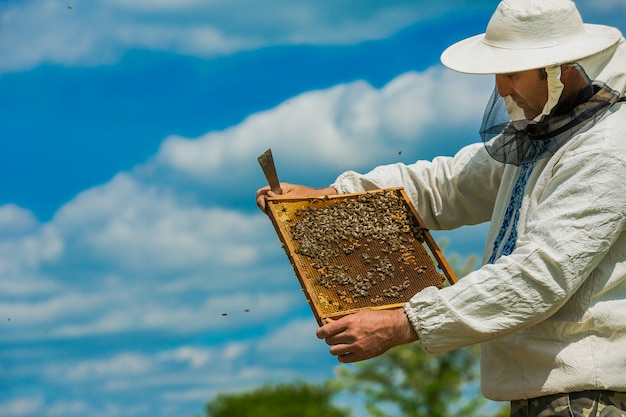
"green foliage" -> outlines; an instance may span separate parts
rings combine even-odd
[[[331,404],[331,399],[334,393],[328,386],[313,385],[301,382],[289,384],[281,384],[273,386],[266,385],[248,392],[227,394],[220,394],[206,405],[206,417],[321,417],[349,417],[350,413]]]
[[[397,347],[376,358],[350,366],[337,368],[337,387],[362,396],[365,400],[365,408],[372,417],[389,417],[393,416],[412,417],[447,417],[452,415],[473,416],[484,416],[488,401],[483,398],[477,386],[477,364],[479,351],[477,346],[460,349],[440,355],[430,355],[415,344]]]

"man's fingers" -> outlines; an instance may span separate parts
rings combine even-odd
[[[338,361],[341,363],[350,363],[357,362],[363,360],[363,358],[361,358],[357,355],[353,353],[350,352],[345,354],[337,356]]]
[[[264,212],[266,212],[267,205],[266,204],[267,194],[270,189],[268,185],[257,190],[256,195],[256,203],[259,208]]]
[[[326,339],[330,337],[338,334],[342,332],[348,328],[339,321],[335,321],[331,319],[326,319],[327,323],[323,326],[318,328],[316,331],[316,336],[320,339]]]
[[[330,354],[337,357],[345,355],[352,354],[352,352],[350,348],[350,345],[342,344],[333,344],[329,349]]]

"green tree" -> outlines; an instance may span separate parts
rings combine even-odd
[[[367,412],[373,417],[436,417],[461,416],[467,417],[491,415],[500,417],[508,415],[508,407],[490,402],[483,397],[478,386],[478,372],[479,350],[477,345],[437,355],[428,354],[417,343],[397,347],[376,358],[348,366],[338,367],[336,385],[338,389],[357,394],[363,398]],[[448,260],[458,276],[463,276],[474,269],[478,259],[473,256],[466,258],[462,264],[459,256],[452,256]]]
[[[412,344],[394,348],[379,357],[353,365],[338,368],[336,384],[339,389],[358,394],[363,398],[367,412],[373,417],[446,417],[456,415],[468,417],[485,415],[504,416],[508,415],[506,407],[488,401],[481,395],[477,382],[477,372],[478,348],[474,346],[438,355],[429,354],[416,345]]]
[[[334,393],[328,385],[314,385],[302,382],[287,384],[267,385],[242,393],[224,393],[217,396],[206,405],[206,417],[322,417],[349,417],[350,413],[331,404],[331,400]]]

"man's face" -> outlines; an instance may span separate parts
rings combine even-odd
[[[499,95],[503,97],[510,96],[523,111],[527,119],[533,119],[541,113],[547,101],[548,97],[547,79],[543,70],[530,70],[506,74],[496,74],[496,87]]]

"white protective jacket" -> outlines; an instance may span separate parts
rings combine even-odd
[[[448,230],[464,225],[491,221],[482,267],[459,280],[457,284],[443,289],[427,288],[414,296],[404,307],[424,349],[434,354],[477,343],[481,344],[481,383],[484,396],[494,400],[519,400],[557,393],[606,389],[626,392],[626,106],[619,101],[591,129],[575,135],[550,157],[538,161],[527,180],[517,220],[508,219],[516,226],[517,237],[513,252],[487,264],[503,222],[513,187],[522,167],[498,162],[489,156],[482,143],[464,147],[453,157],[442,157],[409,165],[398,164],[379,167],[364,175],[353,172],[345,172],[333,184],[341,194],[374,189],[403,186],[428,227],[434,230]],[[608,65],[606,52],[584,64],[590,77],[604,82],[623,97],[626,89],[626,45],[623,40],[610,51]]]

